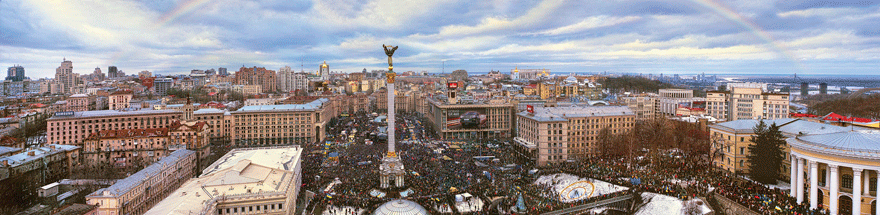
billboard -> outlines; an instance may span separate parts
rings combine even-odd
[[[447,112],[447,129],[453,130],[456,129],[480,129],[488,127],[488,117],[486,114],[486,109],[482,108],[469,108],[465,109],[449,109]]]
[[[447,83],[447,89],[450,90],[456,90],[458,86],[458,83],[456,82],[451,82]]]

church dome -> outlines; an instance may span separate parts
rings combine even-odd
[[[409,200],[397,199],[388,202],[380,206],[373,214],[376,215],[389,215],[393,214],[398,215],[427,215],[428,213],[426,209],[417,203]]]

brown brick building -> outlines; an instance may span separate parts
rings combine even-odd
[[[239,71],[235,73],[235,77],[234,82],[238,85],[261,85],[263,93],[272,93],[276,92],[277,88],[277,79],[276,74],[274,70],[268,70],[263,67],[253,67],[251,68],[241,67]]]

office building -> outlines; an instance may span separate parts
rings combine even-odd
[[[563,162],[570,159],[579,159],[588,157],[599,153],[599,134],[602,129],[607,128],[611,135],[621,135],[632,129],[635,123],[636,116],[631,109],[625,106],[588,106],[584,107],[534,107],[532,112],[528,111],[517,113],[517,135],[514,139],[515,148],[522,155],[531,159],[536,165],[543,166],[553,163]]]
[[[229,74],[227,70],[227,68],[221,67],[219,67],[217,71],[219,75],[224,76],[228,76]]]
[[[660,104],[659,103],[660,99],[654,95],[635,96],[627,97],[620,97],[619,99],[627,106],[631,109],[636,116],[636,120],[648,120],[653,119],[657,117],[657,112],[659,109]]]
[[[690,107],[696,102],[705,102],[707,98],[693,97],[693,90],[685,89],[659,89],[659,108],[660,112],[656,113],[657,114],[668,117],[671,116],[677,116],[680,114],[677,114],[679,108],[683,105]]]
[[[17,82],[22,81],[26,79],[24,66],[16,65],[8,68],[8,71],[7,76],[5,80],[8,80]]]
[[[296,208],[297,199],[302,182],[301,168],[301,157],[303,153],[303,149],[296,146],[281,146],[277,147],[244,148],[234,149],[206,168],[204,173],[197,178],[190,179],[145,213],[148,214],[179,215],[204,214],[293,214]]]
[[[47,120],[47,127],[46,136],[48,143],[57,144],[74,145],[81,146],[83,141],[90,134],[103,130],[137,129],[166,128],[174,120],[178,120],[182,115],[182,111],[172,110],[145,110],[127,111],[103,110],[76,112],[59,112],[55,114]]]
[[[109,187],[100,189],[86,196],[86,203],[90,205],[98,205],[98,214],[144,214],[154,205],[163,199],[185,182],[194,176],[197,156],[195,152],[188,150],[182,149],[172,152],[167,156],[128,177],[119,180]]]
[[[173,78],[156,78],[153,83],[154,83],[154,90],[156,94],[157,95],[161,96],[165,96],[167,95],[167,91],[173,87]]]
[[[497,100],[480,101],[467,104],[463,104],[448,102],[450,99],[441,95],[427,98],[427,111],[426,116],[431,124],[433,124],[439,136],[445,139],[468,139],[491,138],[498,138],[511,137],[513,126],[513,120],[515,105],[505,100]]]
[[[245,106],[231,113],[235,121],[233,140],[235,145],[244,147],[289,144],[297,144],[314,143],[322,140],[326,136],[324,128],[328,120],[335,116],[330,114],[334,111],[327,108],[329,99],[321,98],[305,104],[296,104],[249,106]]]
[[[66,94],[71,93],[72,88],[76,85],[76,77],[72,70],[72,62],[65,58],[61,64],[56,70],[55,81],[58,85],[58,93],[62,94]]]
[[[722,121],[731,121],[743,119],[776,119],[787,118],[789,115],[789,94],[774,93],[766,91],[766,85],[762,84],[730,84],[727,91],[707,91],[707,114]]]

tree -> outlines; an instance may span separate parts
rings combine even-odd
[[[777,178],[784,158],[784,151],[783,147],[785,143],[784,137],[775,122],[768,127],[762,120],[753,128],[754,134],[749,140],[754,143],[749,146],[749,154],[747,158],[749,162],[749,175],[751,179],[764,184],[775,184]]]

